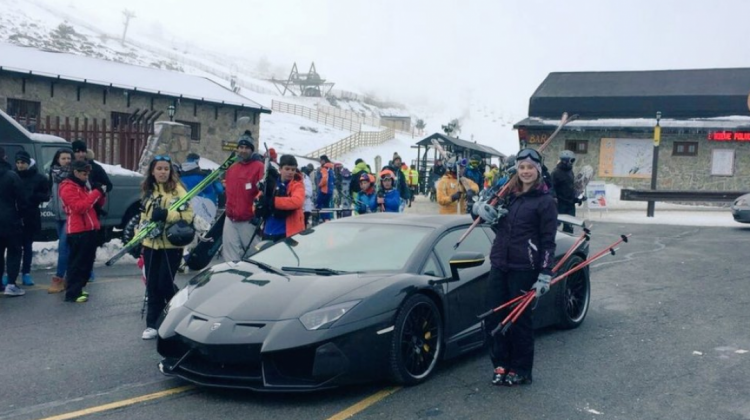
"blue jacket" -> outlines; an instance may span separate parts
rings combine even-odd
[[[357,195],[356,210],[358,214],[361,214],[377,212],[377,195],[374,188],[370,188],[369,192],[361,192]]]
[[[484,184],[484,177],[482,171],[478,167],[474,168],[475,167],[468,166],[465,171],[463,176],[467,177],[473,181],[478,185],[481,191]]]
[[[183,173],[181,179],[187,191],[189,191],[201,182],[210,173],[197,168]],[[202,191],[199,195],[212,201],[213,203],[218,205],[218,196],[224,192],[224,188],[220,182],[216,181]]]
[[[385,201],[384,205],[385,209],[385,212],[400,212],[401,200],[401,196],[398,189],[394,188],[389,191],[384,191],[384,195]]]

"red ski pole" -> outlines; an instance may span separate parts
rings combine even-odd
[[[590,231],[588,228],[584,228],[584,232],[579,237],[574,244],[558,262],[553,268],[551,272],[557,272],[572,254],[576,250],[577,250],[584,241],[588,241],[590,238],[589,233],[590,235]]]

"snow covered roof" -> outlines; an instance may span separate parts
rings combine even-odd
[[[15,72],[87,83],[97,85],[128,89],[167,96],[179,97],[233,106],[246,107],[270,114],[270,110],[251,100],[235,93],[206,78],[182,73],[120,63],[71,54],[38,50],[33,48],[17,46],[0,42],[0,70]]]
[[[744,128],[750,128],[750,116],[727,116],[723,117],[696,119],[660,119],[659,124],[664,129],[691,129],[714,130],[730,130]],[[608,129],[637,129],[652,130],[656,123],[655,118],[609,118],[581,120],[580,119],[566,124],[565,130]],[[513,128],[528,127],[541,128],[546,127],[553,128],[560,124],[560,119],[548,119],[533,117],[529,117],[515,124]]]
[[[748,93],[750,89],[750,68],[728,68],[724,69],[702,69],[647,71],[593,72],[551,72],[529,99],[529,117],[558,118],[564,110],[570,114],[578,114],[583,118],[652,118],[658,110],[666,118],[708,118],[729,115],[748,115]]]
[[[505,157],[505,155],[491,147],[465,140],[451,137],[439,133],[435,133],[417,142],[417,145],[432,147],[432,140],[436,139],[441,143],[445,144],[446,143],[459,149],[465,149],[481,153],[486,155],[493,156]]]

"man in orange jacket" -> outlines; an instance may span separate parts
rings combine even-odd
[[[302,176],[297,170],[297,162],[295,157],[291,155],[282,155],[279,161],[279,176],[274,191],[273,204],[270,217],[266,220],[263,239],[276,241],[293,235],[303,230],[305,226],[303,206],[305,199],[305,190]]]

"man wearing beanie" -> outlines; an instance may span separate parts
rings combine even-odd
[[[23,191],[25,198],[29,205],[28,210],[22,214],[23,225],[22,232],[22,264],[21,269],[23,285],[35,285],[30,275],[32,256],[32,248],[34,236],[41,231],[41,217],[40,204],[49,201],[50,197],[50,190],[49,183],[46,177],[38,172],[37,167],[35,163],[27,152],[22,150],[16,153],[15,159],[16,171],[20,178],[23,186]]]
[[[6,154],[4,149],[0,147],[0,269],[6,273],[2,281],[5,296],[21,296],[26,293],[15,284],[20,270],[21,258],[21,251],[22,225],[21,216],[28,211],[28,206],[21,181],[17,173],[12,170],[6,159]],[[5,257],[7,249],[7,266]]]
[[[255,143],[249,130],[243,133],[238,139],[236,153],[239,159],[227,170],[225,180],[226,204],[226,218],[222,235],[222,254],[225,261],[239,261],[250,246],[250,240],[255,237],[259,240],[261,235],[254,235],[257,222],[253,207],[254,201],[259,192],[258,185],[263,176],[264,170],[263,158],[255,152]]]

